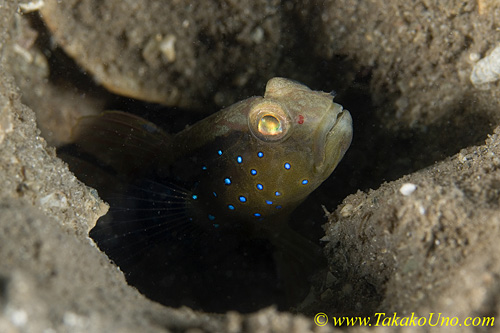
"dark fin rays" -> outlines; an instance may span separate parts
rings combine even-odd
[[[140,117],[128,113],[117,111],[107,111],[97,116],[82,117],[73,129],[72,135],[74,144],[80,149],[96,158],[99,162],[111,168],[119,175],[130,178],[142,174],[145,168],[158,167],[165,165],[170,165],[169,154],[170,137],[154,124]]]
[[[132,266],[142,255],[151,250],[153,246],[164,244],[175,239],[188,238],[196,241],[198,232],[185,212],[191,196],[190,192],[177,186],[164,184],[147,179],[142,179],[129,186],[126,193],[111,195],[107,198],[111,206],[110,211],[91,232],[91,236],[102,250],[121,267]]]

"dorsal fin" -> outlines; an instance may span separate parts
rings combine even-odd
[[[171,164],[169,151],[170,137],[154,124],[138,116],[120,111],[107,111],[97,116],[82,117],[73,129],[72,138],[78,149],[98,160],[100,164],[105,166],[121,177],[130,178],[146,173],[144,168],[161,167],[166,167]]]

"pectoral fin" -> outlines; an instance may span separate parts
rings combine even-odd
[[[301,301],[306,295],[309,290],[309,277],[314,273],[326,265],[326,260],[322,253],[321,247],[307,239],[286,225],[280,231],[271,237],[271,241],[276,249],[275,256],[275,260],[279,277],[283,282],[288,301],[291,304]]]

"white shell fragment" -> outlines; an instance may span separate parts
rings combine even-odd
[[[14,131],[13,118],[9,112],[9,107],[11,107],[11,105],[6,104],[1,106],[0,107],[0,143],[1,145],[3,141],[7,134],[8,134]]]
[[[476,87],[482,85],[486,83],[494,82],[500,79],[500,45],[499,45],[485,57],[477,62],[474,66],[471,73],[470,78],[471,83]]]
[[[403,196],[408,196],[410,195],[416,190],[417,186],[417,185],[410,183],[404,183],[399,190],[401,194],[405,195]]]
[[[176,40],[176,36],[169,34],[163,40],[160,44],[160,49],[163,54],[169,63],[170,62],[174,62],[176,58],[175,45]]]
[[[41,206],[43,206],[47,208],[50,207],[64,208],[68,206],[68,204],[67,197],[61,192],[54,192],[52,193],[47,195],[41,198],[40,201]]]
[[[44,0],[35,0],[28,2],[19,4],[19,10],[23,13],[28,13],[39,10],[40,9],[44,6]]]

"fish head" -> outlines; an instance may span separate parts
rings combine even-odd
[[[278,143],[295,162],[300,168],[303,173],[309,177],[313,184],[319,185],[331,174],[342,158],[349,147],[352,139],[352,119],[350,113],[340,105],[333,102],[333,96],[329,93],[313,91],[306,86],[297,82],[282,78],[273,78],[267,84],[263,103],[254,105],[249,115],[249,127],[254,135],[270,142]],[[278,135],[265,135],[268,127],[275,128],[281,128]],[[263,134],[259,126],[267,128]]]
[[[212,196],[205,210],[214,212],[203,215],[218,216],[228,214],[238,220],[261,220],[272,217],[276,219],[279,215],[286,216],[330,175],[342,158],[351,143],[352,135],[352,120],[349,112],[343,109],[339,104],[333,103],[333,96],[329,93],[313,91],[307,87],[294,81],[282,78],[273,78],[267,84],[264,97],[253,97],[222,111],[210,121],[210,126],[205,126],[196,133],[206,130],[216,136],[217,147],[208,150],[215,158],[208,168],[210,175],[204,183],[207,195]]]
[[[267,84],[265,94],[262,99],[254,101],[248,112],[248,126],[253,138],[253,151],[268,151],[269,159],[266,164],[259,167],[268,170],[268,177],[263,183],[274,183],[276,188],[281,188],[283,197],[289,204],[301,202],[325,180],[329,177],[344,155],[350,145],[352,138],[352,119],[350,113],[340,105],[333,102],[333,96],[329,93],[313,91],[304,85],[294,81],[282,78],[273,78]]]

